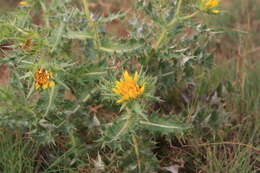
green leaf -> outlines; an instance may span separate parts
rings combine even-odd
[[[142,117],[143,119],[148,120],[146,115],[144,114],[142,109],[140,105],[140,104],[137,103],[132,106],[134,107],[132,107],[134,112]]]
[[[101,45],[100,50],[111,53],[122,53],[131,52],[136,50],[142,47],[142,43],[143,42],[132,39],[134,40],[125,40],[120,42],[108,41],[109,40],[103,41],[103,43]]]
[[[113,123],[113,124],[106,129],[106,137],[110,138],[110,142],[119,140],[122,136],[126,135],[127,132],[129,132],[130,127],[132,123],[132,120],[129,116],[126,120],[122,119]]]
[[[62,36],[65,38],[70,39],[75,39],[82,40],[91,39],[93,38],[93,34],[87,32],[79,31],[71,31]]]
[[[64,31],[65,24],[63,23],[61,23],[58,29],[57,30],[56,32],[55,30],[56,36],[55,41],[51,51],[51,53],[54,52],[54,51],[58,45],[61,39],[62,35],[62,34]]]
[[[46,117],[48,114],[51,107],[53,103],[55,91],[55,86],[54,86],[52,87],[51,88],[51,89],[49,93],[49,102],[47,108],[43,117]]]
[[[129,132],[132,131],[136,130],[136,129],[138,122],[138,116],[136,116],[133,114],[126,113],[126,114],[121,117],[112,123],[107,125],[104,132],[104,136],[102,140],[105,142],[111,142],[120,140],[125,141],[129,138]]]
[[[190,126],[182,123],[178,121],[174,120],[170,117],[158,117],[157,114],[153,114],[150,118],[149,116],[149,121],[145,121],[141,120],[140,123],[142,126],[144,128],[151,131],[166,133],[179,133],[190,128]]]

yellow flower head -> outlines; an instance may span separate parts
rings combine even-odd
[[[36,89],[43,88],[41,89],[45,89],[53,86],[56,84],[54,82],[49,80],[51,78],[53,78],[53,76],[51,72],[49,72],[45,69],[39,69],[35,72],[34,77],[35,81],[35,85]]]
[[[203,8],[203,9],[208,10],[211,12],[216,14],[220,12],[220,11],[216,9],[219,4],[219,0],[201,0],[201,1]]]
[[[28,1],[24,0],[23,0],[19,2],[20,7],[21,6],[25,6],[29,4]]]
[[[126,101],[130,99],[134,99],[141,95],[144,91],[144,83],[143,85],[139,85],[137,84],[138,78],[138,74],[136,71],[133,78],[129,74],[126,70],[123,75],[123,79],[119,80],[121,81],[116,81],[115,84],[116,85],[114,89],[113,87],[113,92],[122,97],[118,100],[117,99],[117,103],[120,103]]]

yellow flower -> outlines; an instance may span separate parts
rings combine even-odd
[[[119,80],[121,81],[116,81],[115,84],[116,85],[115,88],[112,89],[114,93],[122,97],[118,100],[117,99],[117,103],[120,103],[126,101],[130,99],[134,99],[141,95],[144,91],[144,83],[143,85],[139,85],[137,84],[138,78],[138,74],[136,71],[133,78],[129,74],[126,70],[123,75],[123,79]]]
[[[20,1],[19,4],[20,6],[24,6],[29,4],[28,1],[24,0]]]
[[[54,82],[49,80],[51,78],[53,78],[53,76],[51,72],[49,72],[45,69],[39,69],[35,72],[34,77],[35,81],[35,85],[36,89],[43,88],[41,89],[45,89],[53,86],[56,84]]]
[[[220,12],[220,11],[215,8],[219,5],[219,0],[201,0],[202,5],[204,10],[209,10],[211,12],[216,14]]]

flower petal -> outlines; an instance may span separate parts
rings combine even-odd
[[[211,10],[212,13],[216,14],[220,13],[220,10]]]
[[[125,81],[132,81],[132,78],[126,70],[124,73],[124,77]]]
[[[41,88],[40,87],[40,86],[37,82],[35,85],[36,90],[37,89]]]
[[[134,77],[134,81],[137,82],[138,80],[138,72],[135,72]]]
[[[42,86],[43,89],[47,89],[49,87],[49,83],[47,83]]]
[[[23,0],[19,2],[19,5],[24,6],[24,5],[28,5],[29,4],[28,1],[24,0]]]
[[[120,91],[116,88],[111,89],[115,92],[113,93],[115,93],[120,95]]]
[[[51,87],[55,85],[56,84],[52,81],[49,82],[49,87]]]
[[[138,78],[138,74],[139,73],[135,72],[134,77],[130,76],[128,72],[126,71],[124,71],[123,76],[120,81],[115,81],[115,88],[112,88],[112,91],[117,94],[121,97],[118,101],[117,99],[117,103],[120,103],[126,101],[130,99],[134,99],[138,97],[138,96],[144,92],[144,85],[141,86],[137,84]]]

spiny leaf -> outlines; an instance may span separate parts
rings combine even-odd
[[[104,134],[105,134],[104,138],[102,139],[106,142],[109,142],[116,141],[120,139],[122,140],[127,139],[129,135],[127,135],[127,133],[135,128],[138,122],[137,120],[137,116],[129,115],[125,115],[125,116],[117,120],[110,125],[106,127]],[[123,138],[125,139],[122,139]]]
[[[140,105],[138,104],[134,104],[133,107],[133,111],[144,119],[147,120],[148,120],[146,115],[144,114],[142,109]]]
[[[91,39],[93,38],[93,34],[87,32],[79,31],[70,31],[63,35],[64,38],[71,39],[75,39],[82,40]]]
[[[160,118],[155,114],[153,114],[150,118],[149,116],[149,121],[145,121],[141,120],[140,123],[142,126],[144,128],[152,131],[166,133],[174,133],[183,132],[183,131],[188,129],[190,127],[187,125],[182,123],[175,120],[173,120],[169,117],[160,117]]]
[[[142,41],[138,41],[133,39],[134,40],[129,40],[125,41],[125,40],[120,42],[116,42],[108,41],[108,40],[102,43],[101,48],[100,46],[100,50],[111,53],[122,53],[131,52],[138,49],[142,47]]]
[[[119,12],[121,13],[111,14],[107,17],[101,17],[97,19],[96,24],[100,25],[103,24],[110,22],[114,21],[113,20],[122,18],[126,16],[127,12]]]

